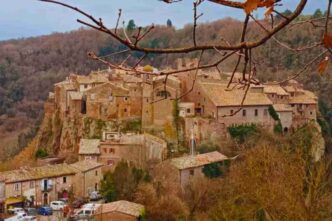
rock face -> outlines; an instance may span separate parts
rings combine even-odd
[[[102,136],[102,132],[106,130],[113,130],[117,131],[119,128],[119,124],[115,121],[105,121],[98,119],[94,119],[86,117],[78,116],[73,117],[71,116],[61,116],[59,111],[54,109],[49,109],[45,114],[44,119],[39,132],[38,138],[38,148],[46,149],[50,155],[64,156],[68,156],[72,154],[78,153],[80,138],[93,139],[100,139]]]
[[[315,161],[319,161],[323,156],[325,152],[325,141],[322,135],[322,133],[320,125],[315,121],[310,124],[310,126],[313,128],[312,134],[313,132],[312,141],[312,154]]]

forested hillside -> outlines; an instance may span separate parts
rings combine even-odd
[[[7,156],[16,154],[35,134],[42,115],[43,103],[47,97],[49,91],[52,91],[53,84],[62,80],[70,73],[86,74],[93,70],[107,68],[96,62],[88,59],[86,55],[88,51],[93,51],[101,55],[107,55],[125,48],[117,44],[105,35],[94,31],[82,29],[74,32],[62,34],[58,33],[42,37],[8,41],[0,43],[0,141],[0,156]],[[320,41],[320,37],[314,29],[311,23],[294,25],[276,36],[279,43],[272,39],[262,47],[252,52],[257,65],[259,78],[263,80],[278,80],[294,74],[319,53],[319,49],[310,49],[302,51],[295,51],[285,47],[280,47],[280,42],[292,48],[313,44]],[[330,130],[332,99],[328,96],[332,91],[331,75],[329,71],[323,75],[318,74],[318,63],[312,65],[307,72],[299,76],[299,80],[305,84],[306,88],[316,91],[320,95],[321,105],[326,127],[326,132],[330,134]],[[217,42],[221,41],[232,42],[237,41],[236,37],[240,35],[242,26],[239,21],[229,18],[215,22],[199,25],[197,39],[201,42]],[[190,25],[178,30],[169,26],[157,26],[142,43],[154,47],[167,47],[171,45],[192,45],[192,29]],[[159,68],[174,65],[176,56],[159,56],[149,55],[149,63]],[[249,37],[254,39],[257,33],[264,31],[255,24],[249,24]],[[203,62],[214,60],[214,55],[218,52],[204,54]],[[127,57],[127,54],[116,54],[108,58],[120,61]],[[222,71],[231,71],[231,65],[234,61],[230,60],[222,67]],[[133,62],[141,55],[135,52],[129,62]],[[188,57],[195,56],[195,54],[188,54]]]

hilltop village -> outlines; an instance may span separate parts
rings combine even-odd
[[[236,84],[239,76],[235,75],[231,87],[227,86],[232,74],[200,71],[196,74],[192,72],[182,73],[177,75],[161,76],[159,71],[151,66],[139,67],[150,75],[143,75],[117,70],[106,70],[93,72],[87,76],[71,74],[63,81],[54,85],[54,91],[50,92],[45,107],[45,115],[38,138],[38,148],[66,161],[59,164],[51,163],[32,168],[28,167],[0,173],[0,200],[3,210],[27,200],[33,205],[46,205],[55,200],[68,197],[71,192],[76,197],[89,197],[92,192],[99,190],[103,174],[113,170],[120,162],[125,161],[143,169],[161,164],[166,162],[173,166],[179,177],[180,186],[184,189],[192,177],[204,175],[202,170],[204,166],[218,162],[236,160],[236,156],[228,156],[217,151],[200,154],[194,149],[200,142],[230,136],[230,128],[252,125],[283,134],[293,131],[307,123],[312,122],[316,124],[318,100],[315,94],[304,89],[302,85],[293,80],[286,83],[268,82],[250,87],[242,105],[242,101],[246,91]],[[177,63],[177,69],[197,66],[197,60],[179,59]],[[129,212],[131,207],[142,209],[141,206],[124,201],[120,201]],[[324,150],[315,157],[320,157]],[[136,218],[140,213],[133,213]]]

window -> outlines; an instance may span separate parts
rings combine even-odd
[[[198,90],[198,95],[200,95],[200,92]]]
[[[15,187],[14,185],[15,191],[19,191],[19,183],[15,183]]]
[[[255,116],[258,116],[258,109],[255,109]]]
[[[187,109],[187,113],[190,113],[191,111],[188,107]]]
[[[243,116],[246,116],[246,110],[243,110],[242,113]]]
[[[125,107],[124,112],[127,112],[127,109]]]
[[[149,102],[149,98],[146,98],[146,102]]]
[[[34,181],[30,181],[30,188],[34,188]]]
[[[95,171],[95,176],[98,176],[98,170]]]
[[[313,112],[310,112],[310,115],[313,115]]]
[[[63,182],[64,184],[67,183],[67,177],[63,177]]]
[[[230,115],[233,115],[234,114],[234,110],[230,110]]]
[[[158,91],[156,95],[156,96],[161,97],[167,97],[165,98],[170,97],[171,97],[171,95],[168,91],[162,90],[164,91]]]
[[[103,148],[104,153],[107,153],[107,148]]]
[[[92,101],[93,100],[95,99],[95,94],[94,93],[92,94],[91,95],[90,97]]]
[[[124,100],[127,101],[128,99],[128,97],[124,97]]]
[[[89,87],[88,86],[87,84],[84,84],[84,87],[85,89]]]
[[[193,176],[194,174],[194,170],[190,170],[190,175]]]
[[[115,153],[115,149],[114,148],[110,148],[109,151],[109,153],[113,153],[114,154]]]
[[[108,166],[110,166],[114,165],[114,161],[112,160],[108,160],[107,163]]]

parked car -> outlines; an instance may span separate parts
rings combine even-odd
[[[16,214],[20,212],[25,212],[25,210],[23,208],[15,207],[13,208],[8,209],[8,213],[11,214]]]
[[[26,216],[24,220],[25,221],[37,221],[37,217],[35,216]]]
[[[84,208],[80,209],[74,213],[75,214],[69,216],[69,221],[75,221],[79,220],[90,219],[94,214],[95,210],[91,208]]]
[[[96,201],[102,198],[101,194],[97,191],[94,191],[90,193],[90,200],[92,201]]]
[[[50,203],[50,207],[54,210],[63,210],[66,204],[62,201],[53,201]]]
[[[66,204],[68,204],[69,199],[67,198],[60,198],[59,201],[61,201],[65,203]]]
[[[37,213],[38,211],[39,216],[40,215],[48,216],[53,214],[53,211],[51,207],[46,206],[38,208]]]
[[[35,208],[26,208],[25,210],[28,216],[35,216],[39,213],[37,213],[37,209]]]
[[[17,217],[17,221],[25,221],[25,219],[27,216],[26,212],[25,211],[23,212],[18,212],[16,216]]]
[[[15,215],[4,219],[4,221],[25,221],[25,217],[27,217],[23,215],[25,214],[17,214]]]
[[[83,198],[78,198],[80,199],[75,199],[77,200],[73,201],[72,206],[74,209],[80,208],[81,206],[88,202],[89,201]]]
[[[27,216],[28,215],[24,212],[20,212],[15,215],[11,217],[9,217],[3,220],[6,221],[25,221],[25,219]]]

